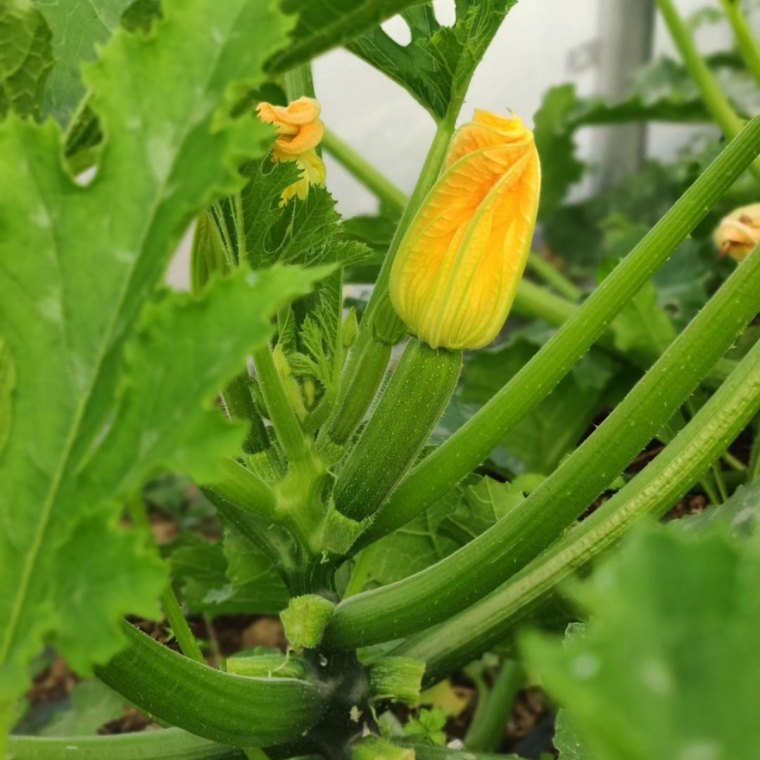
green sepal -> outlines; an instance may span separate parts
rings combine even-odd
[[[316,648],[320,642],[325,629],[335,607],[334,603],[316,594],[309,594],[292,598],[287,608],[280,615],[287,637],[293,647],[298,650]]]
[[[367,526],[367,521],[358,521],[344,515],[335,508],[331,508],[327,516],[323,537],[323,548],[329,553],[343,556],[348,552]]]
[[[374,700],[390,699],[411,706],[416,706],[419,700],[425,667],[424,661],[408,657],[395,656],[383,658],[372,665],[369,670],[370,691]]]
[[[364,738],[351,749],[351,760],[414,760],[416,755],[415,750],[411,748],[407,748],[399,747],[377,736],[369,736]]]
[[[97,677],[140,709],[163,722],[182,728],[199,736],[235,746],[269,746],[292,740],[318,722],[324,708],[323,696],[316,684],[292,678],[252,678],[233,675],[200,664],[169,649],[125,622],[123,628],[128,640],[128,646],[105,665],[96,668]]]
[[[411,340],[374,412],[339,475],[335,486],[334,497],[336,508],[346,516],[356,519],[368,517],[376,512],[407,470],[412,466],[433,431],[455,390],[461,369],[462,353],[433,349],[419,341]]]

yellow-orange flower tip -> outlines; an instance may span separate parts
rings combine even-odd
[[[524,269],[536,220],[540,190],[540,164],[532,132],[525,127],[519,118],[507,118],[476,109],[473,121],[461,127],[454,136],[443,173],[430,192],[410,225],[393,263],[390,282],[392,304],[414,335],[434,348],[477,349],[489,344],[501,330],[511,306]]]
[[[760,203],[756,203],[737,208],[721,220],[715,232],[714,239],[721,256],[727,255],[739,261],[744,260],[760,241]]]
[[[272,152],[272,160],[277,161],[294,161],[301,171],[301,178],[286,188],[281,195],[281,205],[294,197],[305,199],[311,185],[325,185],[325,170],[324,165],[316,150],[324,134],[324,126],[320,119],[321,106],[314,98],[302,97],[284,106],[278,106],[265,102],[258,103],[257,111],[260,121],[276,126],[277,134]]]

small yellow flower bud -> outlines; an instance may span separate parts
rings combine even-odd
[[[536,219],[540,187],[540,164],[532,133],[518,118],[505,118],[477,109],[473,121],[460,128],[454,136],[444,172],[427,197],[411,224],[395,258],[391,272],[390,289],[393,306],[414,334],[433,348],[472,349],[483,347],[494,339],[504,324],[524,269]]]
[[[739,261],[744,260],[760,241],[760,202],[738,208],[722,219],[715,232],[714,239],[721,256],[728,255]]]
[[[325,186],[325,167],[316,150],[324,134],[324,126],[319,117],[321,110],[320,104],[312,98],[302,97],[290,103],[285,107],[263,102],[258,105],[257,112],[260,120],[266,123],[275,125],[278,134],[272,151],[272,160],[277,161],[294,161],[301,171],[301,178],[283,191],[281,197],[281,205],[285,205],[294,195],[303,200],[307,197],[309,185]]]

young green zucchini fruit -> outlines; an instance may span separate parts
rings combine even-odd
[[[412,339],[381,397],[375,410],[338,476],[333,495],[336,508],[342,514],[358,521],[373,514],[379,508],[424,447],[447,405],[456,387],[462,364],[461,352],[432,348],[417,340]]]

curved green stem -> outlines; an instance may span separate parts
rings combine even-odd
[[[760,84],[760,47],[756,36],[741,9],[741,0],[721,0],[724,11],[732,27],[738,45],[748,69],[752,74],[759,86]]]
[[[546,284],[551,286],[555,291],[573,302],[578,302],[582,299],[583,293],[581,290],[555,267],[535,252],[531,252],[528,257],[527,264],[527,268],[539,276]]]
[[[288,678],[254,678],[231,675],[193,661],[165,647],[125,622],[124,629],[129,645],[105,665],[95,668],[97,677],[144,711],[167,723],[220,743],[243,747],[272,745],[295,739],[317,722],[324,707],[324,696],[319,687],[309,682]]]
[[[396,186],[370,163],[359,153],[329,129],[326,129],[322,142],[323,147],[345,168],[374,194],[384,204],[401,214],[409,199],[406,194]]]
[[[426,569],[397,583],[351,597],[337,606],[324,637],[326,645],[341,648],[363,646],[413,633],[442,621],[486,595],[545,548],[578,517],[651,440],[691,394],[718,357],[722,355],[757,312],[757,294],[760,290],[760,255],[753,255],[738,267],[722,287],[604,422],[514,511],[459,550]]]
[[[504,639],[516,623],[577,569],[586,565],[619,539],[633,523],[648,515],[662,516],[685,493],[710,463],[723,452],[760,409],[760,343],[753,348],[726,382],[669,445],[645,469],[595,512],[534,560],[493,594],[435,629],[406,642],[394,653],[426,660],[426,683],[434,683]]]
[[[71,756],[81,760],[240,760],[244,757],[242,751],[201,738],[176,728],[170,728],[165,730],[104,736],[61,737],[11,736],[9,740],[10,750],[9,760],[58,760]]]
[[[523,681],[522,667],[514,660],[505,660],[502,665],[492,687],[484,693],[479,689],[478,704],[465,740],[465,745],[468,750],[479,750],[490,751],[499,747],[503,739],[516,694]]]
[[[736,113],[697,48],[692,33],[679,14],[672,0],[657,0],[657,3],[675,44],[678,49],[687,70],[700,91],[703,101],[727,138],[734,138],[743,128],[743,121]],[[760,161],[754,161],[749,168],[760,181]]]
[[[666,260],[760,151],[760,117],[756,117],[747,126],[740,136],[732,141],[655,226],[561,327],[539,352],[476,414],[448,440],[420,463],[401,483],[384,508],[379,510],[371,527],[357,544],[357,549],[402,526],[451,489],[485,459],[508,431],[538,405],[603,333],[625,304]]]
[[[236,506],[262,519],[273,519],[277,506],[274,492],[267,483],[250,470],[236,460],[229,459],[223,462],[222,466],[225,475],[224,479],[207,488]]]

